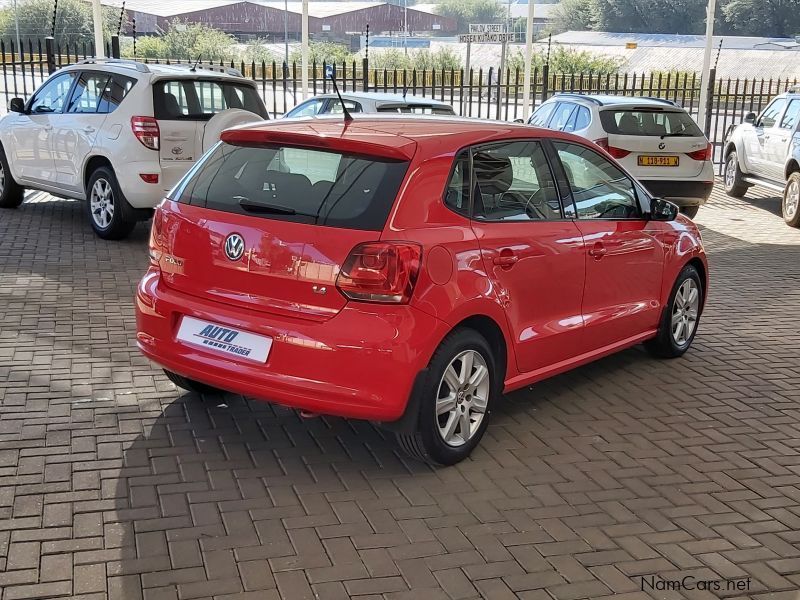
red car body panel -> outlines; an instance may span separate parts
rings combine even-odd
[[[447,208],[442,199],[458,151],[482,142],[549,137],[586,145],[586,141],[568,134],[503,123],[441,118],[369,118],[347,125],[337,119],[290,120],[229,130],[222,140],[244,145],[281,144],[408,160],[410,165],[382,232],[362,231],[290,222],[212,210],[166,200],[150,237],[158,248],[136,293],[137,344],[145,355],[171,371],[220,388],[314,412],[390,422],[403,416],[417,375],[425,369],[441,340],[466,319],[483,319],[501,332],[505,345],[505,388],[507,392],[653,337],[678,272],[692,260],[702,272],[708,290],[707,265],[698,228],[683,216],[674,221],[569,220],[496,223],[473,221]],[[422,264],[409,304],[387,305],[348,300],[335,287],[336,277],[350,251],[359,243],[382,240],[412,241],[422,247]],[[176,331],[184,314],[272,338],[273,345],[265,365],[235,360],[176,341]],[[223,255],[223,240],[233,231],[243,237],[249,253],[234,263]],[[314,286],[329,288],[324,296],[314,292]]]

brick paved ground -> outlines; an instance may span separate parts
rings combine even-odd
[[[105,243],[91,235],[78,203],[34,197],[19,210],[0,215],[0,600],[62,596],[91,599],[289,598],[557,598],[739,598],[797,599],[800,577],[800,231],[787,229],[777,215],[777,199],[739,202],[718,195],[699,215],[710,254],[713,290],[694,349],[682,360],[658,363],[636,348],[508,397],[473,459],[454,468],[433,470],[397,455],[394,445],[367,424],[331,419],[301,420],[295,413],[235,396],[202,398],[179,392],[134,350],[132,293],[145,264],[145,227],[124,243]],[[674,579],[689,575],[703,579],[750,580],[750,591],[640,592],[642,575]]]

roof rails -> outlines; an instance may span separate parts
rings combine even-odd
[[[210,64],[208,65],[198,64],[193,67],[193,70],[198,68],[210,71],[222,73],[231,76],[239,77],[243,77],[242,73],[237,69],[220,65],[216,65]]]
[[[562,96],[571,97],[577,97],[594,103],[599,106],[603,106],[603,102],[600,100],[591,96],[582,93],[576,92],[559,92],[553,95],[555,96],[562,97]]]
[[[635,97],[638,98],[659,102],[673,106],[678,106],[678,104],[674,101],[662,98],[650,96],[643,96],[639,97]]]
[[[134,69],[139,72],[144,73],[150,73],[151,71],[147,65],[138,61],[124,59],[104,58],[86,58],[86,59],[79,61],[75,64],[113,64]]]

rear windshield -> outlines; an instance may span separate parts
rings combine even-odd
[[[383,113],[392,113],[426,115],[454,115],[453,109],[449,107],[434,106],[426,105],[385,105],[383,106],[378,106],[377,111]]]
[[[280,220],[352,229],[378,231],[383,228],[407,169],[409,163],[360,157],[334,152],[286,147],[246,147],[220,143],[175,191],[173,199],[210,209]]]
[[[600,119],[605,131],[610,134],[641,136],[651,136],[702,137],[703,134],[692,118],[686,112],[676,111],[611,109],[600,112]]]
[[[154,84],[154,117],[160,120],[207,120],[223,110],[235,108],[247,110],[267,119],[267,111],[255,88],[249,85],[219,80],[176,79],[159,81]]]

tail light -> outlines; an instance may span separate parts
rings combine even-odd
[[[133,116],[131,119],[131,128],[133,133],[136,137],[146,148],[154,150],[159,150],[160,146],[160,129],[156,119],[148,116]]]
[[[594,139],[594,143],[605,150],[614,158],[618,159],[623,158],[627,156],[631,153],[630,151],[615,147],[609,145],[609,142],[607,138],[603,138],[595,140]]]
[[[350,252],[337,277],[336,286],[343,295],[349,299],[370,302],[403,304],[410,301],[420,268],[422,251],[420,245],[404,242],[366,242],[358,245]]]
[[[688,156],[694,160],[699,161],[704,161],[711,160],[713,156],[713,145],[709,142],[706,147],[703,149],[688,153]]]
[[[162,249],[164,245],[163,234],[165,217],[164,212],[160,206],[154,210],[153,221],[150,235],[149,246],[149,255],[151,266],[159,267],[162,253]]]

